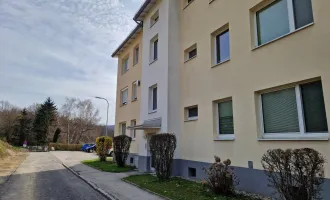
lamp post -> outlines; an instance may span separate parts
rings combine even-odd
[[[99,99],[101,99],[106,101],[107,103],[107,113],[106,124],[106,128],[105,135],[108,136],[107,132],[108,126],[108,115],[109,107],[109,103],[107,99],[102,97],[97,96],[94,98]]]

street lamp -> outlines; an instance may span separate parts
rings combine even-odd
[[[106,101],[107,103],[107,113],[106,124],[106,128],[105,135],[108,136],[107,134],[108,126],[108,117],[109,107],[109,103],[107,99],[105,98],[96,96],[95,98],[97,99],[101,99]]]

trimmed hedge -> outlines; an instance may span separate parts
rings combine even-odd
[[[160,134],[156,134],[151,136],[150,143],[150,148],[152,155],[152,159],[155,163],[156,174],[159,181],[164,181],[169,179],[171,175],[172,166],[173,158],[176,147],[176,137],[174,134],[168,133],[162,133]]]
[[[106,161],[107,154],[109,149],[111,148],[112,142],[112,138],[107,136],[101,136],[96,138],[96,152],[100,159],[100,161]]]
[[[115,160],[119,168],[120,167],[125,167],[126,161],[129,154],[130,146],[132,139],[132,138],[126,135],[120,135],[115,137],[114,138],[113,142],[114,144],[114,148]]]
[[[51,150],[51,147],[54,147],[56,151],[81,151],[82,145],[83,144],[67,144],[53,143],[49,143],[49,150]]]

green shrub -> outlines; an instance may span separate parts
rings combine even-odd
[[[163,181],[169,179],[171,175],[172,165],[173,160],[174,152],[176,148],[176,136],[173,134],[165,133],[161,133],[163,134],[156,134],[151,136],[150,143],[150,148],[152,155],[152,159],[155,163],[155,167],[156,173],[158,180]]]
[[[106,157],[109,149],[111,148],[112,144],[112,138],[107,136],[101,136],[97,138],[96,139],[96,152],[100,159],[100,161],[106,161]]]
[[[57,151],[81,151],[82,145],[83,144],[67,144],[53,143],[49,143],[49,149],[51,149],[51,147],[55,147],[53,148]]]
[[[130,145],[132,140],[132,138],[126,135],[121,135],[114,137],[114,148],[115,160],[118,166],[121,167],[125,167],[125,165],[127,158],[129,154]]]
[[[321,199],[320,194],[324,180],[324,170],[325,158],[316,150],[308,148],[303,148],[301,149],[288,149],[284,150],[280,149],[272,149],[267,151],[262,157],[261,162],[270,183],[270,186],[276,189],[282,199],[289,200],[308,200]]]
[[[220,158],[214,155],[215,161],[207,170],[207,168],[203,168],[207,176],[207,177],[204,181],[204,185],[215,194],[229,195],[233,195],[235,192],[235,186],[239,184],[239,183],[238,179],[233,170],[233,168],[230,168],[231,161],[228,159],[222,162]]]

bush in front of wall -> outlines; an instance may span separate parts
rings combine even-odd
[[[300,149],[288,149],[284,150],[280,149],[272,149],[267,151],[262,157],[261,162],[270,183],[269,186],[274,187],[282,199],[289,200],[309,200],[322,199],[320,195],[324,181],[324,170],[325,158],[316,150],[308,148],[304,148]]]
[[[220,158],[214,155],[215,161],[209,168],[203,168],[204,171],[207,176],[207,178],[203,181],[203,185],[214,193],[216,194],[220,194],[228,196],[233,195],[235,192],[235,188],[239,183],[239,181],[233,170],[234,169],[230,167],[231,163],[232,162],[228,159],[222,162]]]
[[[162,181],[167,180],[170,178],[171,174],[173,158],[175,149],[176,149],[176,136],[173,134],[167,133],[163,133],[161,134],[156,134],[151,136],[150,143],[150,150],[152,155],[152,159],[155,164],[155,168],[157,177],[159,181]]]
[[[126,161],[129,154],[130,145],[132,140],[132,138],[126,135],[118,135],[120,136],[115,136],[113,142],[114,147],[115,160],[118,166],[121,167],[125,167]]]
[[[107,136],[101,136],[96,138],[96,152],[99,157],[100,161],[106,161],[106,157],[109,149],[111,148],[112,144],[112,138]]]

